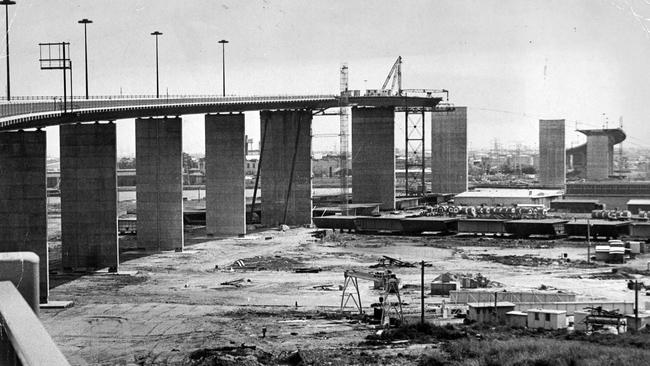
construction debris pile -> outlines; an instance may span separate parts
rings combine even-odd
[[[278,256],[256,256],[254,257],[240,259],[229,265],[228,269],[237,270],[256,270],[254,271],[271,270],[279,271],[282,270],[293,270],[302,267],[303,263],[295,259]]]
[[[492,254],[474,254],[467,256],[471,259],[485,261],[490,261],[506,265],[533,267],[566,264],[572,263],[570,259],[565,257],[553,258],[541,257],[533,254],[517,255],[505,255],[501,256]]]
[[[378,264],[370,265],[369,268],[377,268],[394,267],[413,268],[417,266],[421,265],[421,263],[403,261],[399,259],[384,255],[378,259]],[[429,268],[432,264],[424,262],[424,266]]]
[[[473,274],[471,273],[453,273],[447,272],[436,277],[431,283],[431,294],[436,295],[449,296],[450,292],[459,288],[483,288],[502,287],[501,283],[495,281],[491,281],[480,273]]]

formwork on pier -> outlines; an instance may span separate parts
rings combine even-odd
[[[511,220],[504,223],[506,232],[519,237],[527,237],[531,235],[544,235],[554,237],[562,236],[565,235],[564,225],[568,220],[556,219],[541,219],[537,220],[533,219],[523,219],[521,220]]]
[[[447,233],[456,232],[458,229],[458,218],[448,217],[435,217],[416,217],[406,218],[401,221],[404,233],[415,234],[419,234],[423,232],[438,232]]]
[[[404,218],[382,217],[357,217],[354,221],[355,226],[357,232],[366,232],[389,233],[399,233],[403,232],[402,219]]]
[[[494,234],[502,234],[506,233],[505,226],[504,224],[506,220],[500,219],[460,219],[458,222],[458,233],[462,233],[487,234],[485,233]]]
[[[592,237],[599,237],[616,238],[623,235],[629,235],[630,233],[631,221],[619,221],[597,220],[590,219],[589,222],[589,232]],[[565,223],[565,231],[567,236],[578,236],[587,237],[587,219],[579,219]]]
[[[356,216],[344,216],[334,215],[336,216],[331,216],[315,217],[312,219],[315,226],[320,229],[330,229],[351,230],[355,230],[355,220]]]

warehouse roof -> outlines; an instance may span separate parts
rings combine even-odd
[[[627,205],[650,205],[650,199],[632,199],[627,202]]]
[[[474,197],[488,197],[521,198],[533,197],[537,198],[544,197],[555,197],[560,196],[564,193],[560,190],[529,189],[506,189],[484,188],[478,188],[472,191],[468,191],[461,193],[455,196],[460,198],[465,197],[469,198]]]

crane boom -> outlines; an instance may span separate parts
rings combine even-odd
[[[397,91],[397,95],[401,95],[402,86],[401,77],[401,69],[402,59],[400,55],[395,62],[389,72],[389,73],[384,82],[381,89],[385,90],[391,78],[393,79],[390,91],[395,90],[395,84],[399,85],[398,86]]]

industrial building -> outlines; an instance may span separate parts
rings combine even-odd
[[[633,182],[607,181],[605,182],[577,182],[567,184],[564,198],[571,200],[596,200],[605,205],[607,209],[621,209],[625,208],[628,202],[633,199],[650,199],[650,182]]]
[[[461,193],[455,196],[454,201],[456,205],[476,206],[483,205],[494,206],[499,205],[503,206],[518,205],[542,205],[546,208],[550,208],[550,202],[561,197],[563,192],[559,190],[535,189],[506,189],[484,188],[478,188],[474,190]]]

